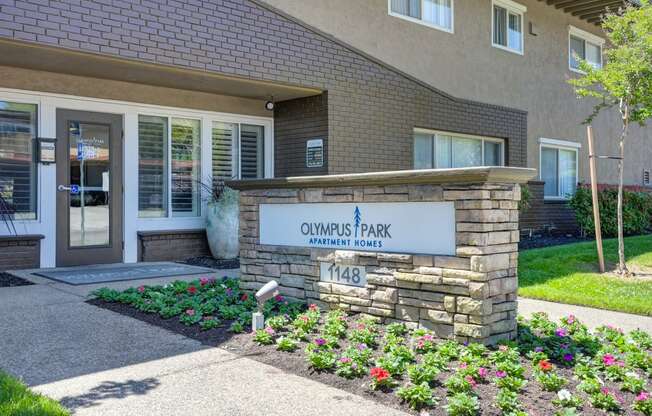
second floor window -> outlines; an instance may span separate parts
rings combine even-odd
[[[390,14],[412,20],[443,30],[453,32],[453,0],[390,0]]]
[[[580,60],[584,60],[595,68],[600,68],[602,65],[602,46],[604,40],[592,34],[571,26],[569,32],[569,69],[576,71],[580,71]]]
[[[523,54],[523,15],[526,9],[523,5],[507,0],[494,0],[493,5],[492,25],[493,29],[492,44],[496,47]]]

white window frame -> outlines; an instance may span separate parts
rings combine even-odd
[[[560,150],[575,151],[575,156],[576,169],[575,176],[575,184],[579,183],[579,151],[581,148],[581,143],[570,141],[557,139],[543,138],[539,138],[539,180],[543,181],[542,172],[542,152],[543,148],[547,148]],[[558,188],[556,196],[544,196],[544,200],[549,201],[566,201],[570,198],[559,195],[559,176],[558,179]],[[559,164],[559,155],[558,157],[558,166]]]
[[[202,178],[210,177],[212,172],[212,121],[247,124],[263,126],[265,135],[264,168],[264,178],[272,178],[274,174],[274,119],[270,117],[189,109],[73,95],[15,89],[0,87],[0,100],[5,101],[34,104],[38,106],[38,118],[37,123],[38,137],[52,138],[56,137],[56,109],[64,109],[118,114],[123,117],[124,138],[123,143],[123,175],[124,179],[123,218],[122,232],[125,246],[123,252],[123,263],[133,263],[137,261],[137,231],[185,230],[196,229],[205,227],[206,216],[205,195],[202,191],[201,217],[162,217],[142,218],[138,216],[138,114],[174,118],[201,119],[201,172]],[[41,242],[40,263],[42,267],[56,267],[56,164],[43,165],[39,163],[37,167],[37,218],[32,220],[13,220],[18,235],[41,234],[45,237]],[[13,234],[0,224],[0,237]]]
[[[502,151],[501,154],[500,166],[505,166],[505,156],[506,148],[504,139],[458,133],[443,131],[418,128],[415,128],[413,132],[412,145],[412,150],[413,154],[412,156],[413,170],[414,168],[414,134],[422,134],[431,135],[433,140],[432,147],[433,151],[432,160],[433,169],[446,169],[436,167],[437,154],[436,139],[439,135],[463,138],[473,139],[481,141],[481,150],[482,165],[478,166],[484,166],[485,156],[485,148],[484,143],[487,142],[500,143]],[[454,157],[454,149],[451,149],[451,163]]]
[[[582,39],[585,43],[585,52],[586,50],[586,42],[594,44],[600,48],[600,60],[599,67],[602,68],[603,64],[603,47],[605,43],[605,39],[591,33],[583,30],[569,24],[568,37],[568,45],[567,49],[568,57],[568,67],[570,71],[575,72],[581,74],[585,74],[585,72],[578,68],[573,68],[571,62],[572,57],[571,50],[571,36],[573,36]]]
[[[513,53],[520,55],[524,55],[525,44],[524,43],[525,21],[524,16],[527,10],[527,7],[511,0],[492,0],[491,5],[491,35],[491,43],[493,47]],[[507,26],[509,29],[509,14],[519,15],[521,23],[521,48],[520,50],[494,43],[494,29],[495,22],[494,7],[497,6],[506,9],[508,14],[507,21]]]
[[[419,24],[427,27],[439,30],[444,32],[454,34],[454,18],[455,14],[454,7],[455,0],[451,0],[451,27],[449,28],[437,25],[427,21],[398,13],[392,11],[391,0],[388,0],[388,14],[391,16],[403,19],[413,23]],[[423,12],[424,6],[424,1],[426,0],[421,0],[421,9]]]

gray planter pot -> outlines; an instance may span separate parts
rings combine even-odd
[[[213,256],[217,259],[232,259],[239,256],[239,193],[232,189],[225,187],[223,192],[217,201],[210,201],[207,206],[207,217],[206,232],[210,250]]]

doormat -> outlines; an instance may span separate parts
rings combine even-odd
[[[155,263],[157,264],[114,265],[92,266],[83,266],[59,269],[55,269],[47,271],[40,271],[33,274],[57,281],[73,285],[83,285],[108,282],[124,281],[165,277],[180,276],[214,273],[216,271],[208,268],[174,263]]]

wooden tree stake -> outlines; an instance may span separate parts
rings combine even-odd
[[[587,128],[587,132],[589,156],[590,177],[591,183],[592,199],[595,230],[595,235],[598,254],[600,273],[605,273],[605,268],[601,231],[601,227],[598,198],[598,188],[596,166],[596,156],[594,152],[594,144],[592,127],[588,124]]]

